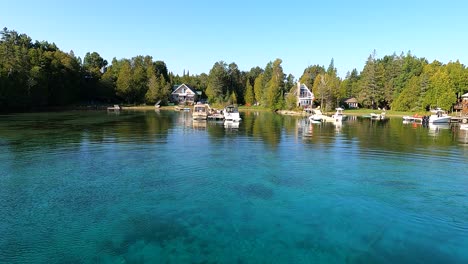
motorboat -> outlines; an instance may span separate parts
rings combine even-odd
[[[346,119],[348,117],[342,113],[344,109],[340,107],[338,107],[337,109],[336,107],[336,112],[331,117],[336,121],[342,121]]]
[[[403,116],[403,122],[415,122],[422,123],[424,116],[423,116],[416,114],[412,116]]]
[[[120,111],[121,109],[122,108],[118,105],[115,105],[111,107],[107,107],[107,110],[110,111]]]
[[[206,120],[210,112],[210,108],[209,105],[205,104],[198,103],[194,105],[193,110],[192,116],[194,120]]]
[[[228,121],[232,121],[237,122],[241,120],[240,115],[236,106],[232,105],[229,105],[225,107],[223,111],[224,119]]]
[[[211,108],[210,112],[207,118],[211,120],[224,120],[224,115],[223,115],[221,110],[216,110],[218,109]]]
[[[436,109],[430,111],[434,114],[431,114],[429,118],[429,123],[438,124],[445,124],[450,123],[451,117],[448,115],[447,115],[445,111],[440,108],[436,108]]]
[[[309,110],[311,114],[308,118],[310,122],[320,122],[325,121],[326,117],[326,116],[322,114],[322,112],[318,109],[311,109]]]

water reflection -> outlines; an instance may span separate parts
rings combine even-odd
[[[468,125],[464,124],[466,125],[460,125],[460,127],[458,131],[458,142],[462,144],[463,145],[468,146]]]
[[[193,120],[192,126],[194,129],[198,129],[205,130],[207,127],[207,121],[205,120]]]
[[[240,122],[228,121],[224,121],[224,125],[225,129],[230,130],[235,130],[239,129]]]
[[[429,134],[432,136],[438,136],[441,132],[442,130],[446,130],[450,129],[450,125],[448,124],[436,124],[430,123],[428,124]]]
[[[295,137],[298,142],[305,139],[305,143],[328,143],[333,142],[333,138],[338,135],[344,139],[356,142],[363,148],[390,149],[394,151],[411,152],[417,146],[422,147],[434,145],[448,146],[457,141],[466,145],[466,130],[462,126],[451,129],[449,125],[431,125],[424,127],[417,123],[403,124],[400,118],[388,118],[380,121],[358,118],[352,115],[344,122],[321,123],[315,124],[303,117],[283,116],[269,112],[241,112],[242,122],[207,121],[193,120],[190,112],[180,112],[160,110],[145,111],[120,111],[118,115],[111,112],[72,112],[23,114],[4,116],[0,116],[0,137],[2,145],[11,146],[13,150],[27,147],[58,148],[66,144],[71,148],[79,148],[79,143],[84,141],[92,143],[127,142],[157,143],[166,141],[173,128],[201,130],[206,130],[208,136],[213,139],[219,139],[228,135],[249,137],[275,149],[283,142],[284,136]]]

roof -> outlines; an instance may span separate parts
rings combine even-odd
[[[184,87],[188,89],[194,94],[195,94],[195,90],[189,86],[183,83],[184,84],[177,85],[173,85],[173,89],[172,94],[179,94],[177,93],[175,92],[182,87]]]
[[[346,103],[358,103],[357,99],[354,97],[350,98],[349,98],[344,101]]]
[[[468,98],[468,93],[464,94],[460,97],[464,98]]]
[[[313,93],[306,85],[302,83],[301,85],[300,83],[300,88],[301,90],[305,90],[309,92],[313,95]],[[297,91],[298,91],[297,87],[293,87],[291,91],[293,95],[297,95]]]

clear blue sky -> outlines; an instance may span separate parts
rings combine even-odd
[[[462,1],[403,0],[383,1],[301,1],[293,0],[276,2],[272,1],[237,0],[233,1],[191,1],[171,0],[142,1],[138,0],[124,1],[61,1],[44,0],[40,1],[8,1],[1,3],[0,16],[0,25],[28,35],[34,40],[45,40],[56,43],[62,51],[71,51],[83,58],[86,53],[95,51],[110,62],[114,58],[129,58],[139,55],[150,55],[155,60],[164,60],[171,72],[182,74],[183,70],[189,70],[191,74],[208,73],[216,61],[235,62],[241,70],[247,71],[256,66],[264,67],[270,61],[281,57],[284,71],[299,78],[307,66],[317,64],[327,67],[332,57],[341,77],[354,68],[361,71],[367,58],[375,48],[377,57],[410,51],[413,55],[445,63],[457,60],[466,65],[468,61],[468,1]]]

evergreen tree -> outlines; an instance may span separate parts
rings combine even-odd
[[[116,89],[117,95],[123,99],[128,103],[130,103],[134,98],[132,91],[132,71],[130,63],[128,60],[127,60],[122,63],[118,76],[116,83]]]
[[[221,102],[225,96],[228,89],[227,81],[228,77],[227,70],[227,66],[225,62],[221,61],[215,63],[213,67],[210,71],[208,81],[208,86],[206,90],[206,93],[208,97],[209,102],[212,103],[217,102]]]
[[[245,98],[245,103],[248,107],[249,106],[253,105],[255,101],[253,88],[251,84],[249,79],[248,78],[246,82],[246,86],[245,91],[246,89]]]
[[[262,102],[263,94],[263,74],[259,74],[257,78],[255,80],[254,87],[254,91],[255,99],[257,103],[261,103]]]

